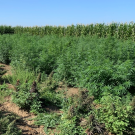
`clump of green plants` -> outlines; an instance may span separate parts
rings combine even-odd
[[[8,112],[0,111],[0,134],[3,135],[22,135],[22,131],[20,130],[16,127],[17,123],[17,120],[20,118],[14,114]],[[9,115],[6,114],[7,112],[8,114]]]
[[[55,106],[59,108],[61,108],[61,104],[63,95],[60,93],[56,92],[56,88],[58,87],[58,82],[56,81],[55,80],[53,77],[54,72],[52,71],[49,75],[45,77],[39,85],[40,87],[40,91],[41,95],[40,98],[41,98],[44,105],[45,106],[51,106],[49,105]],[[38,77],[37,78],[38,80]]]
[[[44,80],[42,80],[41,85],[43,87],[41,88],[43,91],[45,91],[45,89],[52,90],[52,91],[55,90],[58,87],[58,82],[56,82],[56,80],[54,78],[53,75],[54,75],[54,71],[52,71],[48,76],[45,77]],[[40,76],[37,77],[37,80],[39,80],[39,78]],[[40,74],[39,74],[40,75]]]
[[[15,103],[21,108],[26,109],[31,111],[29,112],[32,112],[36,114],[43,111],[41,107],[41,102],[39,98],[39,96],[40,96],[38,91],[37,89],[36,82],[34,81],[31,87],[30,87],[28,83],[26,82],[23,84],[18,84],[18,80],[17,82],[16,90],[17,91],[13,92],[12,97],[12,101]]]
[[[119,40],[114,37],[102,38],[97,40],[96,41],[97,37],[90,38],[85,36],[83,41],[83,37],[82,37],[78,39],[78,43],[75,38],[71,43],[71,45],[67,48],[66,52],[60,55],[56,62],[57,63],[57,67],[55,71],[54,77],[58,80],[61,81],[65,79],[67,82],[69,86],[77,86],[83,88],[87,88],[90,92],[92,96],[93,94],[96,99],[100,98],[105,94],[110,93],[114,95],[117,95],[122,96],[128,93],[128,91],[132,86],[134,87],[135,66],[134,63],[134,51],[135,46],[134,42],[130,41],[123,41]]]
[[[45,112],[47,113],[42,113],[38,114],[36,118],[34,119],[35,121],[35,125],[44,125],[44,129],[45,133],[49,135],[52,131],[49,130],[49,128],[53,129],[58,127],[55,126],[59,125],[60,121],[60,118],[61,116],[55,113],[49,113]]]
[[[120,135],[124,135],[124,134],[132,131],[132,134],[134,134],[134,133],[131,126],[131,121],[133,114],[133,107],[130,105],[129,104],[131,100],[131,97],[129,96],[121,98],[118,96],[108,95],[102,97],[100,102],[101,106],[97,109],[95,109],[95,116],[98,121],[105,124],[105,128],[109,131],[116,134]],[[132,103],[133,105],[133,100]]]
[[[12,92],[12,90],[9,90],[7,84],[3,83],[4,84],[0,85],[0,103],[3,103],[5,101],[5,97],[10,95]]]
[[[25,70],[19,65],[16,67],[14,67],[13,65],[12,70],[13,75],[11,76],[7,76],[7,79],[11,84],[16,85],[16,81],[18,80],[22,83],[25,83],[27,80],[27,84],[29,84],[33,82],[35,79],[36,81],[37,74],[39,73],[32,71],[34,70],[31,71],[27,69]]]
[[[78,118],[79,117],[75,116],[69,119],[68,118],[64,118],[64,113],[61,118],[60,124],[58,126],[58,130],[60,130],[60,134],[59,132],[60,135],[69,134],[67,135],[73,134],[77,134],[75,135],[80,134],[85,135],[86,134],[84,129],[80,126],[78,124]]]
[[[78,94],[79,95],[71,95],[73,96],[66,98],[68,97],[64,97],[63,100],[62,104],[62,108],[64,111],[68,111],[67,115],[74,112],[76,114],[77,114],[81,113],[86,114],[92,110],[93,103],[94,99],[94,96],[90,96],[89,93],[90,92],[86,89],[82,89],[84,90],[80,90]]]
[[[108,133],[105,128],[105,124],[104,123],[100,123],[96,118],[94,115],[93,113],[92,115],[92,111],[90,115],[89,113],[87,117],[86,115],[86,117],[81,119],[80,125],[84,130],[85,128],[85,133],[88,134],[107,134]]]

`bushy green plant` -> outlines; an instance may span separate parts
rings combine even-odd
[[[5,101],[5,97],[10,95],[12,92],[12,90],[8,89],[8,85],[4,83],[1,85],[0,86],[0,100],[1,98],[0,103],[3,103]]]
[[[28,84],[32,83],[35,79],[36,81],[37,74],[39,74],[35,71],[34,73],[34,71],[30,71],[29,69],[24,70],[19,64],[18,67],[12,67],[12,71],[13,75],[11,77],[10,75],[8,76],[7,77],[8,80],[11,84],[16,85],[17,80],[18,80],[22,83],[21,84],[26,82],[26,80]]]
[[[13,92],[12,97],[12,101],[20,107],[20,108],[30,110],[30,112],[32,112],[36,114],[43,111],[41,107],[41,102],[39,98],[39,94],[37,97],[37,93],[30,93],[30,89],[31,87],[26,83],[24,84],[23,84],[17,87],[17,91],[15,92]]]
[[[50,73],[56,66],[55,62],[57,57],[60,55],[63,50],[64,46],[63,47],[64,42],[63,39],[58,40],[57,36],[46,36],[41,38],[41,37],[26,35],[28,34],[25,34],[21,35],[15,35],[13,36],[14,42],[13,47],[14,49],[10,52],[12,52],[11,61],[12,61],[11,64],[15,66],[21,65],[20,66],[25,69],[27,68],[31,70],[31,69],[43,71],[48,74],[50,74]],[[18,53],[19,52],[21,53]]]
[[[62,106],[62,111],[60,123],[58,126],[58,128],[61,132],[60,133],[61,135],[66,134],[78,134],[76,135],[80,134],[85,135],[86,133],[85,131],[87,127],[84,127],[79,124],[81,120],[81,118],[85,116],[90,112],[92,111],[93,101],[94,97],[90,97],[87,90],[84,90],[80,91],[79,95],[76,95],[68,98],[64,97],[63,99]],[[90,126],[89,124],[88,126]],[[66,128],[67,127],[69,128]]]
[[[76,135],[80,134],[81,135],[85,135],[86,134],[84,130],[81,126],[77,126],[78,118],[75,116],[69,119],[67,117],[63,116],[67,114],[63,114],[61,118],[60,125],[59,123],[58,128],[60,131],[59,135],[64,135],[65,134],[69,135],[73,134]]]
[[[95,109],[95,116],[99,122],[104,123],[107,130],[117,134],[123,135],[126,131],[130,131],[132,129],[128,129],[130,128],[130,120],[132,113],[133,109],[132,108],[129,104],[131,99],[130,98],[130,97],[124,99],[117,96],[109,95],[107,95],[102,97],[100,102],[101,106],[97,109]]]
[[[60,122],[60,116],[58,114],[50,113],[51,114],[46,113],[42,114],[43,113],[39,114],[38,114],[36,118],[33,120],[35,120],[35,124],[38,125],[44,125],[44,129],[45,133],[49,135],[50,131],[49,133],[49,128],[56,128],[56,127]]]
[[[118,63],[114,65],[113,63],[107,60],[104,60],[105,64],[104,64],[100,62],[100,64],[99,66],[95,66],[99,64],[96,63],[96,65],[92,63],[91,63],[92,65],[88,67],[87,71],[88,71],[89,74],[88,75],[86,79],[85,77],[85,81],[88,82],[85,87],[89,89],[90,89],[94,96],[98,96],[99,97],[105,94],[110,93],[114,95],[118,95],[120,96],[124,95],[128,93],[128,89],[133,85],[134,85],[130,77],[134,76],[133,71],[134,71],[133,62],[129,60],[126,61],[122,63],[123,62],[116,62]]]

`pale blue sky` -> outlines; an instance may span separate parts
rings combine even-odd
[[[73,24],[75,25],[78,24],[85,24],[83,25],[94,23],[110,23],[112,22],[123,23],[127,22],[128,23],[132,21],[135,22],[135,0],[0,0],[0,25],[23,26],[36,26],[54,25],[59,26],[57,25],[65,26]]]

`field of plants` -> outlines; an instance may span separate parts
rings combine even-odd
[[[0,26],[0,63],[9,64],[12,66],[12,75],[5,76],[3,77],[0,70],[0,76],[1,88],[7,82],[14,85],[15,90],[10,90],[10,94],[13,103],[17,104],[20,108],[28,111],[36,115],[35,121],[35,125],[43,125],[45,133],[49,135],[54,131],[49,129],[55,129],[55,135],[106,135],[112,134],[115,135],[135,135],[135,55],[135,23],[125,24],[119,24],[113,23],[109,25],[102,24],[88,25],[86,26],[82,25],[63,27],[54,27],[50,26],[40,27],[20,27]],[[68,88],[78,88],[78,93],[70,96],[67,95]],[[56,108],[60,111],[58,112],[48,112],[45,108],[52,106]],[[0,88],[1,95],[7,93],[8,89]],[[15,129],[16,134],[21,134],[21,131]],[[1,117],[2,112],[0,112]],[[0,128],[0,133],[2,132]]]

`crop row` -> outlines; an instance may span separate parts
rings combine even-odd
[[[127,39],[131,38],[134,42],[135,38],[135,23],[132,22],[128,24],[126,23],[115,23],[107,24],[101,23],[85,25],[80,24],[67,26],[68,27],[58,26],[49,26],[37,27],[39,26],[31,27],[26,27],[18,26],[14,27],[8,26],[0,26],[0,33],[3,34],[13,34],[13,33],[17,34],[28,33],[34,35],[38,35],[42,36],[47,35],[55,35],[53,34],[60,36],[80,36],[84,35],[84,36],[88,35],[91,36],[96,35],[99,37],[106,37],[112,35],[110,36],[115,36],[119,39]]]

